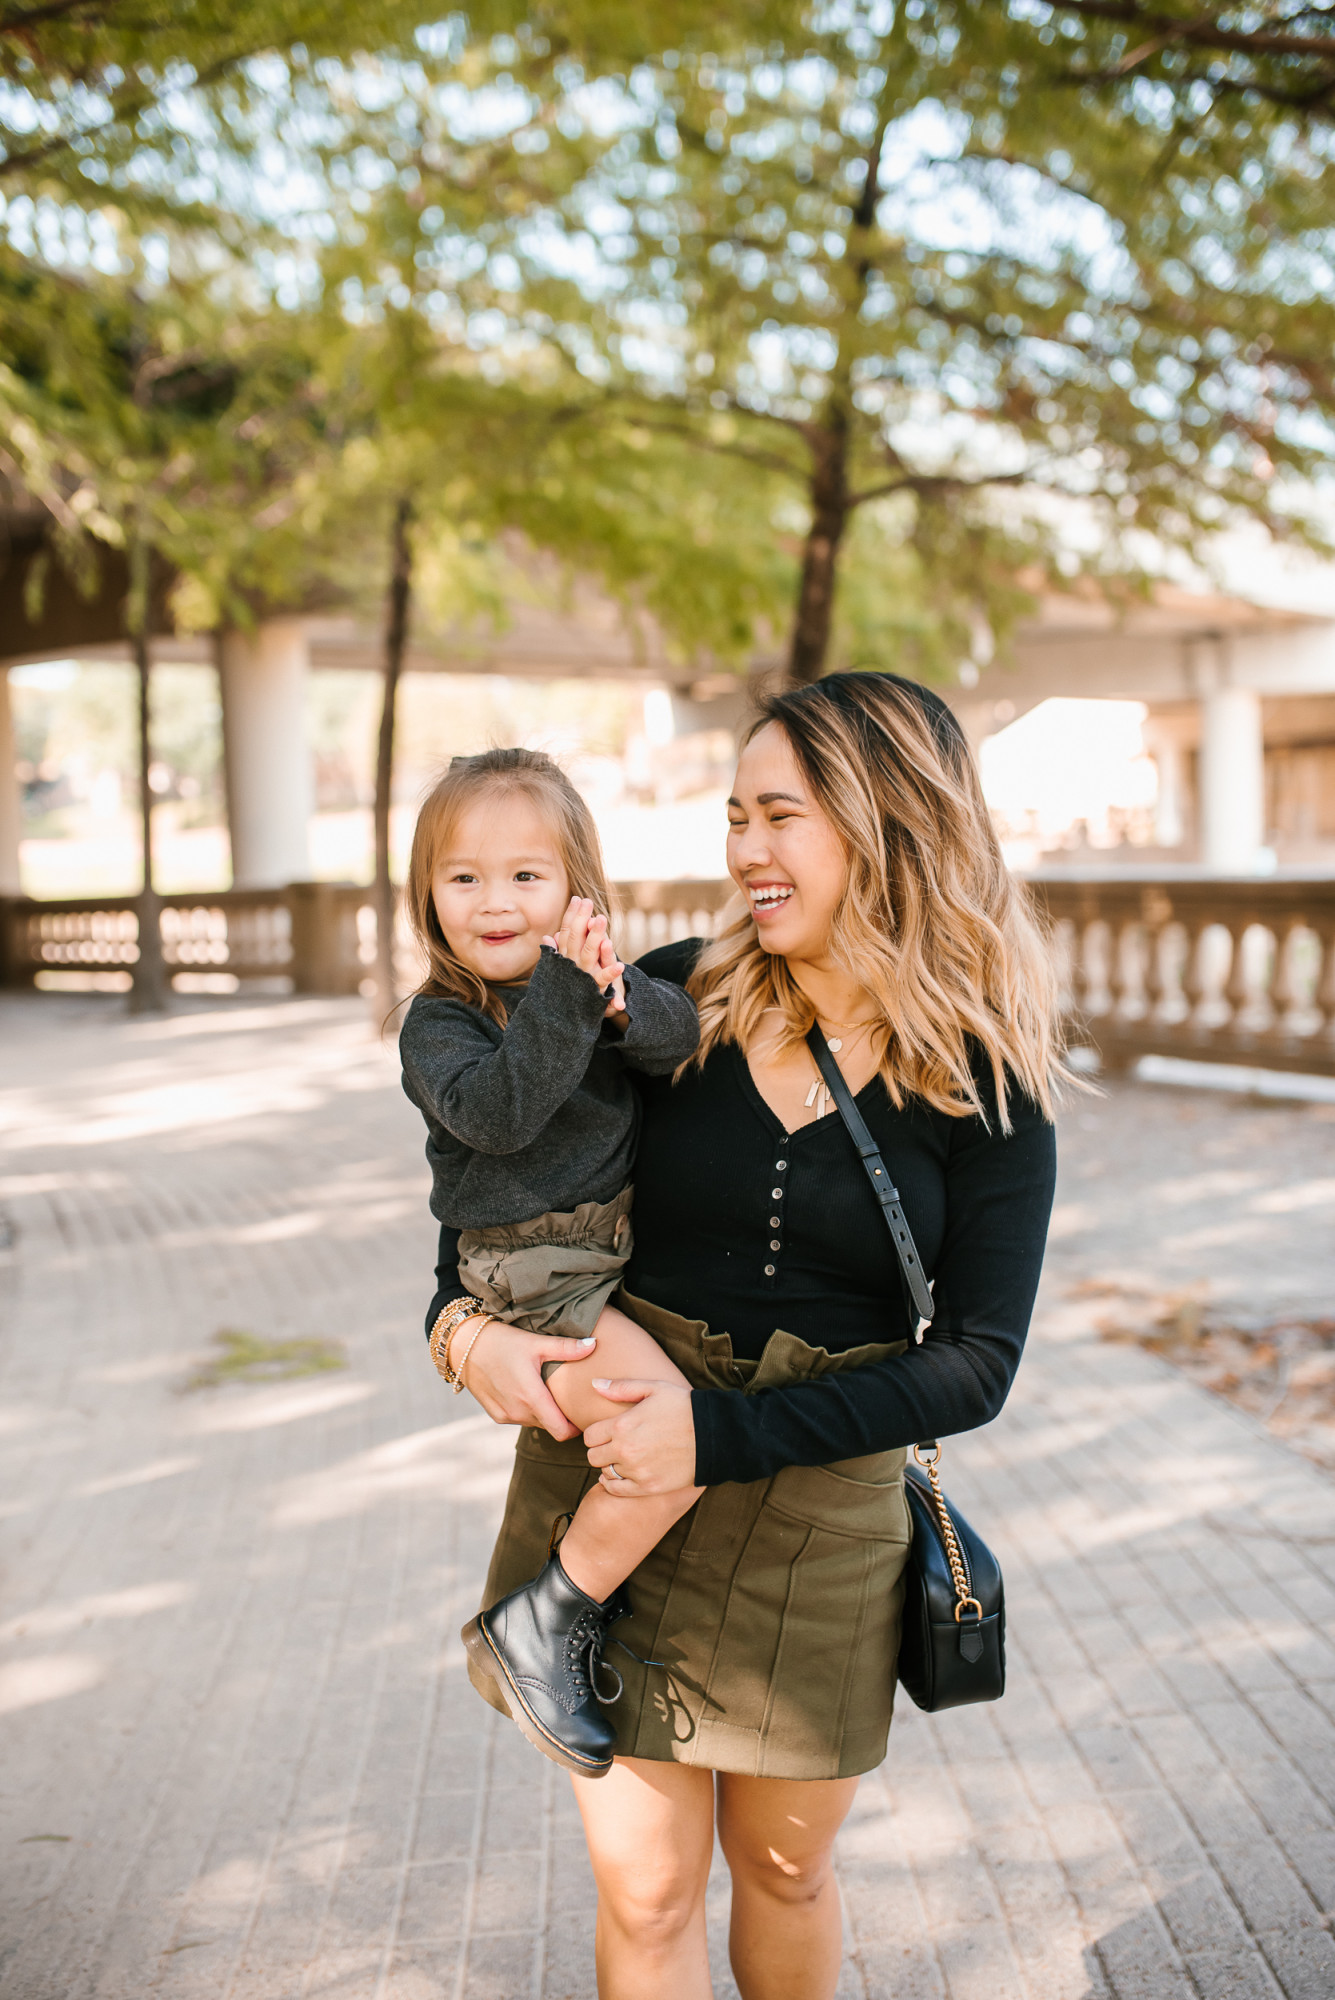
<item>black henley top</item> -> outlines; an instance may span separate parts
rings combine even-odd
[[[914,1099],[897,1111],[879,1078],[858,1094],[858,1107],[882,1150],[934,1289],[936,1314],[924,1341],[885,1361],[750,1395],[715,1389],[693,1391],[697,1484],[760,1480],[789,1464],[823,1464],[975,1428],[999,1413],[1019,1363],[1037,1288],[1055,1180],[1054,1129],[1019,1091],[1009,1093],[1012,1133],[1001,1133],[989,1071],[979,1068],[979,1091],[987,1116],[950,1117]],[[631,1294],[730,1334],[737,1355],[758,1357],[770,1333],[780,1327],[833,1353],[869,1343],[911,1340],[912,1327],[890,1236],[844,1124],[835,1111],[789,1135],[759,1094],[740,1049],[725,1045],[674,1084],[670,1077],[640,1077],[644,1113],[635,1167],[635,1246],[624,1281]],[[684,983],[701,944],[691,940],[651,952],[640,964],[654,978]],[[438,1290],[427,1325],[448,1299],[459,1295],[453,1232],[442,1230]]]

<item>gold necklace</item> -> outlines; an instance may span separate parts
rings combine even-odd
[[[859,1033],[879,1026],[874,1017],[868,1020],[844,1022],[832,1021],[828,1023],[820,1022],[818,1016],[818,1023],[821,1027],[822,1034],[826,1034],[827,1046],[836,1054],[843,1048],[843,1042],[840,1036],[827,1034],[826,1027],[837,1029],[843,1028]]]

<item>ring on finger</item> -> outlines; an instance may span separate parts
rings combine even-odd
[[[621,1479],[621,1475],[615,1463],[613,1462],[608,1465],[607,1469],[614,1478]]]

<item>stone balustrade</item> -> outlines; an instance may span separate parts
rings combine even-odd
[[[308,881],[271,889],[183,893],[161,897],[161,932],[168,973],[183,985],[202,983],[200,975],[228,975],[241,980],[282,978],[299,994],[355,994],[369,977],[375,950],[375,914],[369,887]],[[12,987],[100,983],[119,984],[138,958],[138,913],[134,896],[56,899],[0,898],[0,984]],[[619,908],[619,939],[632,957],[678,937],[712,933],[716,914],[733,890],[728,881],[634,882],[615,885]],[[395,941],[403,983],[411,987],[419,976],[411,940],[404,934]]]
[[[1117,1068],[1146,1053],[1335,1074],[1335,880],[1280,877],[1235,880],[1158,874],[1144,879],[1036,877],[1030,889],[1051,923],[1072,1040],[1096,1046],[1105,1065]]]
[[[1031,894],[1051,925],[1072,1041],[1096,1047],[1105,1065],[1116,1068],[1148,1052],[1335,1074],[1335,880],[1282,877],[1226,880],[1158,874],[1144,879],[1049,876],[1031,880]],[[375,918],[368,888],[340,884],[299,883],[276,889],[175,895],[162,898],[162,944],[170,973],[186,986],[203,974],[230,974],[240,980],[281,977],[299,994],[352,994],[364,987],[374,958]],[[65,984],[61,975],[125,974],[138,952],[135,900],[124,897],[0,901],[0,982],[10,986]],[[618,942],[631,958],[675,938],[713,934],[735,892],[727,880],[618,883]],[[400,955],[404,984],[416,983],[411,944],[403,937]]]
[[[223,974],[244,980],[283,978],[299,993],[346,994],[358,991],[374,955],[374,916],[368,889],[341,884],[297,883],[282,888],[181,893],[162,897],[160,921],[164,957],[171,977]],[[42,900],[14,898],[0,900],[0,983],[10,987],[71,984],[129,972],[138,958],[138,911],[134,896]]]

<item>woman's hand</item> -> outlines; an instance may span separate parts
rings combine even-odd
[[[465,1386],[496,1424],[538,1426],[559,1442],[579,1436],[578,1430],[564,1415],[541,1377],[543,1362],[587,1359],[597,1342],[592,1335],[583,1340],[531,1335],[494,1318],[485,1321],[468,1354],[462,1377]],[[462,1354],[477,1322],[467,1320],[457,1331],[452,1342]]]
[[[583,1432],[589,1463],[601,1470],[600,1483],[618,1497],[638,1497],[678,1491],[695,1485],[696,1448],[690,1389],[678,1383],[647,1380],[595,1380],[592,1385],[605,1397],[628,1406],[618,1417],[596,1421]]]

